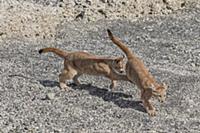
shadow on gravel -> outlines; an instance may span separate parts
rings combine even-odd
[[[77,90],[84,90],[88,91],[90,95],[96,96],[103,99],[104,100],[108,102],[112,102],[121,108],[131,108],[142,112],[146,112],[144,108],[141,104],[142,102],[140,101],[136,101],[130,100],[127,98],[132,98],[132,95],[122,93],[122,92],[109,91],[108,89],[96,87],[97,86],[93,86],[90,84],[83,84],[79,86],[76,86],[76,85],[72,83],[67,86],[70,86],[72,89]],[[39,83],[46,87],[53,87],[58,86],[59,88],[59,83],[57,81],[45,80],[40,80]]]
[[[140,104],[143,102],[139,101],[128,100],[128,98],[132,98],[132,95],[121,93],[123,92],[119,92],[109,91],[108,89],[96,87],[97,86],[93,86],[90,84],[83,84],[79,86],[73,85],[75,84],[70,84],[71,87],[76,90],[84,90],[88,91],[90,95],[96,96],[103,99],[104,100],[108,102],[112,102],[121,108],[131,108],[142,112],[146,112],[143,106],[143,105]]]
[[[59,83],[57,81],[45,80],[39,80],[40,84],[41,84],[45,87],[57,87],[55,86],[59,87]]]

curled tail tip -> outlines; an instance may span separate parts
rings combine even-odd
[[[111,33],[110,29],[107,29],[107,32],[110,33]]]
[[[113,35],[111,31],[109,30],[111,29],[107,29],[107,34],[108,32],[109,37],[113,37]]]
[[[39,54],[43,53],[43,49],[41,49],[37,52],[39,52]]]

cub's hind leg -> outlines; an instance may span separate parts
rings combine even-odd
[[[63,90],[67,90],[70,88],[66,85],[65,81],[68,80],[73,79],[73,77],[77,74],[74,72],[72,72],[64,69],[59,76],[59,80],[60,88]]]
[[[81,75],[82,74],[78,74],[74,76],[73,79],[74,82],[77,86],[81,84],[78,79]]]

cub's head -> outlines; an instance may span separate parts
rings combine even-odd
[[[110,64],[112,68],[116,70],[116,71],[120,73],[124,73],[125,71],[125,69],[124,58],[125,60],[124,56],[122,57],[118,57],[113,59],[111,64]]]
[[[161,102],[164,102],[166,98],[167,85],[165,83],[161,83],[163,84],[159,84],[154,90],[153,88],[153,96],[157,98],[159,98],[157,99]]]

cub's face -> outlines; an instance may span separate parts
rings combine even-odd
[[[124,57],[120,57],[115,59],[114,59],[111,65],[112,65],[112,69],[113,67],[117,72],[122,73],[126,72],[125,71]]]
[[[166,98],[167,85],[164,83],[160,85],[154,90],[153,91],[153,95],[154,97],[155,95],[156,99],[157,97],[160,102],[164,102]]]

